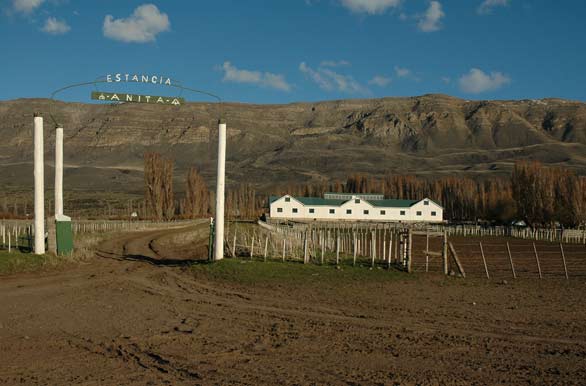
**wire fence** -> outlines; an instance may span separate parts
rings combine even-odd
[[[113,232],[139,231],[186,224],[190,222],[189,220],[168,222],[146,221],[84,220],[72,220],[72,230],[74,234],[93,234]],[[34,223],[30,220],[0,220],[0,250],[5,250],[11,252],[14,250],[19,250],[23,252],[28,252],[32,250],[32,241],[34,237]]]
[[[487,237],[509,237],[530,240],[581,244],[586,245],[586,229],[566,229],[558,228],[554,229],[521,227],[511,226],[492,226],[470,225],[428,225],[427,229],[439,231],[446,231],[449,236],[464,236]]]
[[[227,255],[240,258],[262,258],[266,260],[298,261],[308,263],[340,265],[349,264],[386,268],[391,266],[413,272],[420,272],[458,274],[468,277],[505,278],[560,278],[565,279],[586,277],[586,245],[575,242],[572,238],[560,237],[565,242],[516,238],[505,233],[484,233],[475,228],[460,228],[461,232],[449,232],[448,227],[429,227],[423,231],[395,224],[340,223],[284,224],[269,224],[260,222],[256,225],[231,224],[226,232],[225,245]],[[548,233],[542,232],[540,237]]]

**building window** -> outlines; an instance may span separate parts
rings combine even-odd
[[[311,214],[315,213],[315,209],[314,208],[310,208],[309,211],[309,213],[313,213]]]
[[[331,214],[335,214],[335,209],[329,209],[329,213]]]
[[[368,215],[369,214],[369,210],[365,210],[363,211],[364,215]]]
[[[346,212],[346,214],[352,214],[352,210],[351,209],[347,209]]]
[[[432,211],[431,214],[431,216],[435,216],[434,217],[438,214],[434,211]]]
[[[358,204],[360,203],[360,199],[355,199],[355,203]]]
[[[428,206],[429,205],[429,201],[427,200],[425,200],[424,203],[424,205]]]
[[[406,212],[404,211],[400,211],[400,215],[403,216],[407,215],[406,214]]]
[[[286,197],[285,200],[285,202],[290,202],[291,201],[290,197]]]
[[[382,215],[386,215],[386,211],[385,210],[381,210],[380,213]]]
[[[277,212],[280,213],[284,212],[283,211],[283,208],[277,208]]]
[[[293,208],[292,211],[292,213],[298,213],[298,209],[297,208]]]
[[[418,211],[416,212],[417,216],[421,216],[422,214],[422,212],[420,211]]]

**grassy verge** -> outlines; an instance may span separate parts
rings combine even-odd
[[[97,245],[103,240],[113,234],[77,234],[74,240],[74,251],[71,255],[55,256],[47,254],[45,255],[37,255],[30,253],[22,253],[15,249],[11,252],[4,250],[0,250],[0,275],[6,275],[24,272],[30,272],[53,269],[59,267],[69,264],[85,261],[94,256]]]
[[[12,273],[36,271],[48,267],[52,267],[59,264],[59,258],[54,256],[44,255],[36,255],[28,253],[0,251],[0,275],[12,274]]]
[[[338,268],[332,265],[305,264],[294,262],[282,262],[253,260],[226,259],[216,263],[202,263],[194,264],[191,269],[196,278],[201,278],[231,282],[238,284],[304,284],[319,285],[340,284],[341,282],[354,283],[367,282],[371,283],[404,280],[412,280],[417,275],[410,275],[391,268],[390,270],[377,268],[371,269],[363,267],[354,267],[350,265],[342,265]]]

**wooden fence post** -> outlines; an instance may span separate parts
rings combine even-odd
[[[283,241],[282,257],[282,261],[285,262],[285,258],[286,244],[286,239],[284,236]]]
[[[392,258],[393,244],[393,233],[391,230],[389,233],[389,244],[388,257],[387,268],[390,269],[391,265]]]
[[[375,265],[376,247],[376,235],[375,231],[371,231],[371,266],[373,269]]]
[[[306,264],[309,262],[308,249],[308,232],[306,229],[305,233],[303,245],[304,251],[304,264]]]
[[[460,261],[458,257],[455,249],[452,243],[450,241],[449,246],[450,250],[456,263],[458,269],[463,277],[465,278],[466,276],[463,266]]]
[[[383,229],[383,233],[382,248],[382,261],[385,262],[386,262],[387,258],[386,257],[386,236],[387,234],[386,229]]]
[[[444,229],[443,245],[442,252],[443,266],[444,274],[447,275],[449,274],[448,269],[449,271],[448,262],[448,240],[447,233]]]
[[[429,236],[429,232],[430,231],[426,230],[426,252],[425,256],[426,260],[426,266],[425,271],[426,273],[429,272]]]
[[[481,241],[480,244],[479,242],[482,257],[484,266],[487,279],[490,279],[489,272],[487,266],[487,264],[485,256],[483,249],[483,246]]]
[[[533,247],[536,260],[539,274],[540,279],[542,279],[542,273],[539,258],[538,253],[537,251],[535,242],[533,242]]]
[[[407,269],[408,273],[412,273],[412,263],[413,257],[412,244],[413,236],[412,231],[410,228],[408,231],[408,244],[406,256],[407,260]]]
[[[562,259],[564,267],[565,275],[566,279],[569,280],[569,277],[566,262],[564,250],[561,241],[560,243],[560,247]]]
[[[358,248],[356,232],[355,230],[353,233],[353,266],[357,265],[356,264],[357,252]]]
[[[323,266],[324,262],[324,258],[325,242],[325,234],[322,232],[320,232],[321,248],[321,263]]]
[[[510,249],[509,242],[506,243],[509,258],[512,271],[513,277],[514,278],[516,279],[517,278],[515,270],[513,261],[512,256]]]
[[[236,246],[237,234],[237,230],[235,226],[234,231],[234,235],[232,251],[232,257],[236,258],[235,250],[236,252]]]
[[[266,263],[267,259],[268,245],[269,238],[267,234],[265,242],[264,255],[264,260]]]
[[[340,238],[339,229],[336,233],[336,265],[339,265],[340,253]]]

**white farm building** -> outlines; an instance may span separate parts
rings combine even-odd
[[[272,196],[269,201],[271,219],[282,219],[304,221],[341,221],[416,222],[438,223],[443,221],[443,208],[435,202],[427,198],[419,200],[384,199],[384,195],[372,194],[326,193],[323,198],[309,197],[294,197],[290,195],[285,195],[280,197]]]

